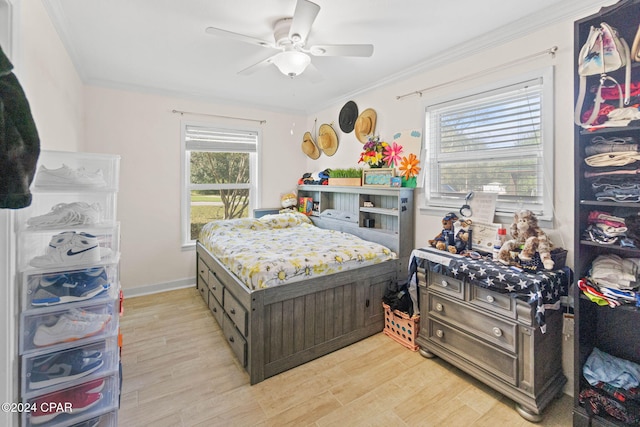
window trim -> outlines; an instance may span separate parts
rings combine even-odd
[[[244,126],[233,126],[217,123],[192,121],[188,120],[181,120],[180,124],[181,168],[181,195],[180,199],[181,211],[180,217],[181,225],[181,244],[182,250],[188,250],[195,249],[196,240],[190,240],[190,189],[210,189],[212,185],[206,184],[197,184],[189,186],[190,181],[186,160],[186,128],[189,126],[196,126],[224,130],[254,132],[257,134],[257,138],[255,154],[251,160],[250,167],[251,182],[248,184],[215,184],[215,189],[236,188],[248,188],[250,191],[249,208],[249,215],[253,216],[253,209],[257,206],[260,199],[261,187],[261,183],[258,178],[260,175],[260,165],[262,142],[262,131],[260,127]]]
[[[554,172],[555,103],[554,67],[550,66],[516,74],[457,92],[425,98],[423,102],[423,133],[424,137],[423,144],[425,167],[429,169],[429,164],[431,145],[429,140],[430,134],[429,113],[428,109],[433,106],[472,97],[529,81],[538,79],[542,79],[541,102],[542,117],[541,122],[543,187],[542,212],[536,214],[540,221],[552,222],[555,215],[554,200],[555,185],[554,180]],[[420,212],[437,215],[459,208],[464,200],[464,196],[457,198],[432,200],[430,192],[430,173],[426,170],[423,176],[424,184],[424,202]],[[532,207],[521,202],[513,202],[496,206],[496,216],[502,218],[510,217],[516,210]],[[540,211],[539,207],[533,209]]]

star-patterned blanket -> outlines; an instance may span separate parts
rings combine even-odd
[[[512,293],[515,297],[526,301],[537,308],[535,317],[542,333],[546,333],[545,310],[551,309],[555,310],[560,309],[560,297],[567,295],[569,285],[572,280],[572,271],[567,267],[556,270],[531,272],[517,268],[503,265],[490,259],[481,258],[475,259],[429,248],[412,250],[409,273],[412,278],[419,260],[426,260],[433,264],[431,269],[437,269],[439,273],[458,278],[466,277],[472,285],[479,286],[501,293]]]

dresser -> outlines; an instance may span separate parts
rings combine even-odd
[[[529,421],[540,422],[544,408],[561,392],[566,380],[562,372],[561,340],[562,336],[562,310],[547,309],[552,306],[559,307],[559,295],[566,294],[570,275],[564,269],[550,273],[526,274],[490,261],[476,261],[428,248],[412,252],[412,262],[416,271],[421,318],[419,334],[416,341],[423,356],[429,358],[437,356],[476,378],[514,401],[519,414]]]

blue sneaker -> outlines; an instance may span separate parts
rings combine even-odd
[[[31,389],[39,389],[74,380],[90,374],[102,367],[104,363],[101,358],[102,354],[97,351],[88,351],[81,349],[77,349],[69,351],[52,354],[34,359],[29,378]]]
[[[31,302],[32,306],[48,306],[90,299],[108,290],[110,286],[106,271],[103,266],[60,275],[51,276],[47,278],[47,284],[43,286],[43,280],[46,277],[41,278],[40,285],[36,290]]]

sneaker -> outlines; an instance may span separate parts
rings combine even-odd
[[[97,237],[87,233],[64,232],[53,236],[49,245],[48,252],[44,255],[34,257],[30,262],[31,267],[43,268],[56,266],[67,266],[99,263],[101,255]]]
[[[30,414],[30,418],[31,424],[41,424],[49,421],[62,414],[76,414],[87,410],[95,406],[102,400],[103,396],[101,393],[86,393],[80,390],[74,389],[63,390],[40,397],[33,402],[34,409]]]
[[[110,288],[110,284],[100,279],[90,282],[79,282],[71,280],[60,286],[52,286],[45,288],[39,288],[37,289],[31,302],[31,305],[36,307],[49,306],[90,299],[103,293]]]
[[[49,346],[55,344],[74,341],[94,335],[103,330],[107,322],[96,319],[95,321],[79,320],[74,319],[63,313],[58,319],[56,323],[50,326],[43,324],[39,325],[36,330],[33,341],[34,345],[38,347]]]
[[[94,269],[90,269],[80,272],[76,272],[59,275],[55,283],[44,286],[39,286],[35,292],[31,302],[32,306],[47,306],[85,300],[89,299],[101,294],[110,288],[110,283],[108,282],[106,272],[102,266]],[[94,270],[98,271],[95,274]]]
[[[76,390],[83,393],[98,393],[102,391],[105,385],[105,378],[100,378],[86,383],[84,383],[74,388]]]
[[[97,203],[90,204],[83,202],[74,202],[72,203],[60,203],[52,207],[51,211],[43,215],[32,217],[27,220],[27,226],[34,228],[48,228],[79,225],[92,225],[101,222],[101,206]]]
[[[74,380],[90,374],[102,367],[104,363],[102,359],[98,357],[85,357],[87,352],[81,349],[77,349],[71,351],[63,352],[34,359],[31,371],[29,375],[31,389],[39,389]],[[101,356],[101,352],[92,352],[97,354]]]
[[[39,280],[39,287],[46,287],[54,285],[62,285],[70,280],[71,276],[74,280],[83,281],[88,281],[100,278],[107,282],[109,281],[105,267],[99,266],[97,267],[91,267],[83,270],[64,273],[57,273],[42,275]]]
[[[39,187],[64,186],[100,187],[104,187],[106,184],[102,171],[99,169],[92,173],[87,171],[83,168],[75,169],[69,167],[63,164],[62,168],[50,169],[43,165],[38,168],[34,185]]]
[[[80,309],[75,308],[71,309],[66,313],[64,315],[73,320],[88,322],[99,322],[108,323],[111,319],[111,314],[105,313],[96,313]]]

